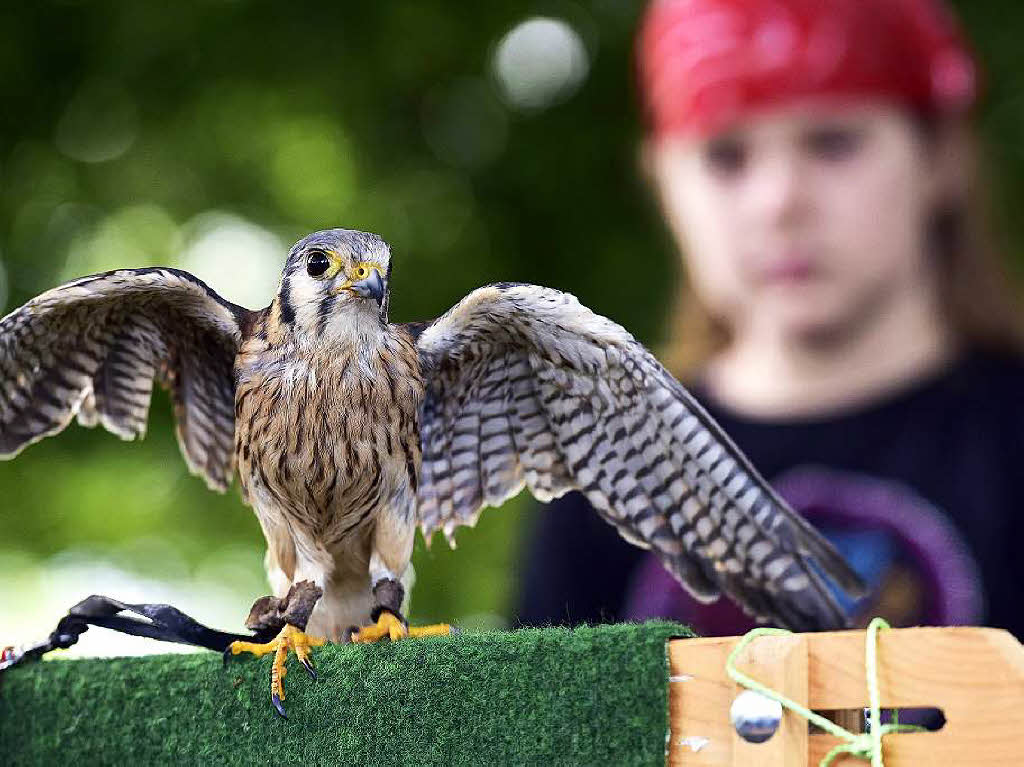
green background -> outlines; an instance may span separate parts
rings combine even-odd
[[[661,340],[677,276],[676,257],[636,165],[641,134],[633,84],[632,39],[640,4],[626,1],[446,3],[431,1],[320,4],[222,1],[166,4],[79,2],[5,4],[0,15],[0,306],[4,312],[70,276],[120,266],[203,264],[220,243],[210,232],[248,237],[260,247],[235,249],[209,280],[217,289],[247,291],[251,308],[270,302],[275,271],[288,244],[310,230],[337,225],[379,232],[394,246],[393,320],[435,317],[474,287],[499,279],[535,282],[567,290],[655,347]],[[234,490],[219,497],[187,474],[173,438],[167,400],[155,397],[146,441],[136,445],[75,426],[0,466],[0,641],[27,641],[44,632],[70,603],[98,589],[123,599],[171,600],[198,617],[229,628],[239,624],[253,598],[265,592],[260,529]],[[533,507],[522,496],[459,535],[459,550],[451,553],[439,537],[431,551],[417,542],[413,620],[452,620],[479,627],[506,625],[514,603],[519,553]],[[996,212],[1010,243],[1021,242],[1024,223],[1016,211],[1024,196],[1024,95],[1020,51],[1024,5],[975,1],[957,3],[988,74],[980,125],[994,174]],[[505,99],[491,66],[501,39],[517,24],[536,14],[563,19],[578,33],[590,65],[578,88],[544,107],[517,108]]]

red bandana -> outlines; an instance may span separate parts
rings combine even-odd
[[[680,132],[706,136],[751,111],[800,98],[822,96],[885,98],[926,113],[961,111],[973,104],[976,90],[976,68],[955,21],[940,0],[653,0],[643,21],[638,44],[640,82],[653,132],[657,137]]]

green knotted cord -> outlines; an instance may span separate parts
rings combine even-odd
[[[728,657],[726,664],[726,671],[729,677],[738,684],[763,695],[796,713],[830,734],[845,741],[834,747],[821,761],[819,767],[828,767],[840,754],[850,754],[856,757],[871,761],[872,767],[883,767],[881,740],[883,735],[894,732],[918,731],[923,729],[914,725],[881,724],[880,698],[877,674],[877,634],[880,629],[891,627],[884,619],[877,617],[868,624],[866,640],[866,672],[870,711],[870,733],[855,734],[753,679],[737,669],[735,663],[738,656],[747,645],[759,636],[786,635],[792,633],[784,629],[766,628],[755,628],[744,635]]]

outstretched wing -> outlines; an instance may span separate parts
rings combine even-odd
[[[631,543],[654,550],[677,579],[698,599],[712,602],[723,590],[756,617],[799,630],[842,627],[847,621],[821,576],[822,571],[850,593],[860,592],[860,580],[827,542],[780,498],[693,398],[624,328],[582,306],[573,296],[542,287],[504,284],[477,289],[431,325],[413,327],[428,387],[421,422],[423,458],[418,500],[420,521],[426,537],[441,528],[451,540],[455,525],[474,524],[482,507],[501,503],[525,486],[541,501],[578,488],[596,510]]]
[[[65,428],[75,416],[85,426],[101,425],[126,440],[144,435],[154,379],[169,390],[175,410],[179,443],[191,472],[202,475],[211,488],[225,490],[233,476],[234,400],[233,365],[241,337],[240,327],[248,311],[221,298],[196,277],[174,268],[150,268],[115,271],[81,278],[44,293],[0,320],[0,458],[11,458],[28,445]]]

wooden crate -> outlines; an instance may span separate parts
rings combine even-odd
[[[984,627],[885,629],[878,634],[878,677],[882,707],[935,707],[943,710],[947,723],[937,732],[887,734],[883,739],[885,767],[956,765],[1024,765],[1024,647],[1006,631]],[[667,764],[697,767],[815,765],[839,740],[829,734],[810,734],[807,721],[786,710],[778,731],[765,743],[751,744],[738,737],[729,720],[730,704],[742,689],[725,674],[726,659],[739,637],[674,640],[669,643],[670,732]],[[860,709],[868,704],[865,670],[865,631],[846,631],[757,637],[742,653],[736,666],[758,681],[815,711]],[[833,762],[839,767],[864,766],[865,761],[847,756]],[[841,723],[849,730],[849,717]]]

